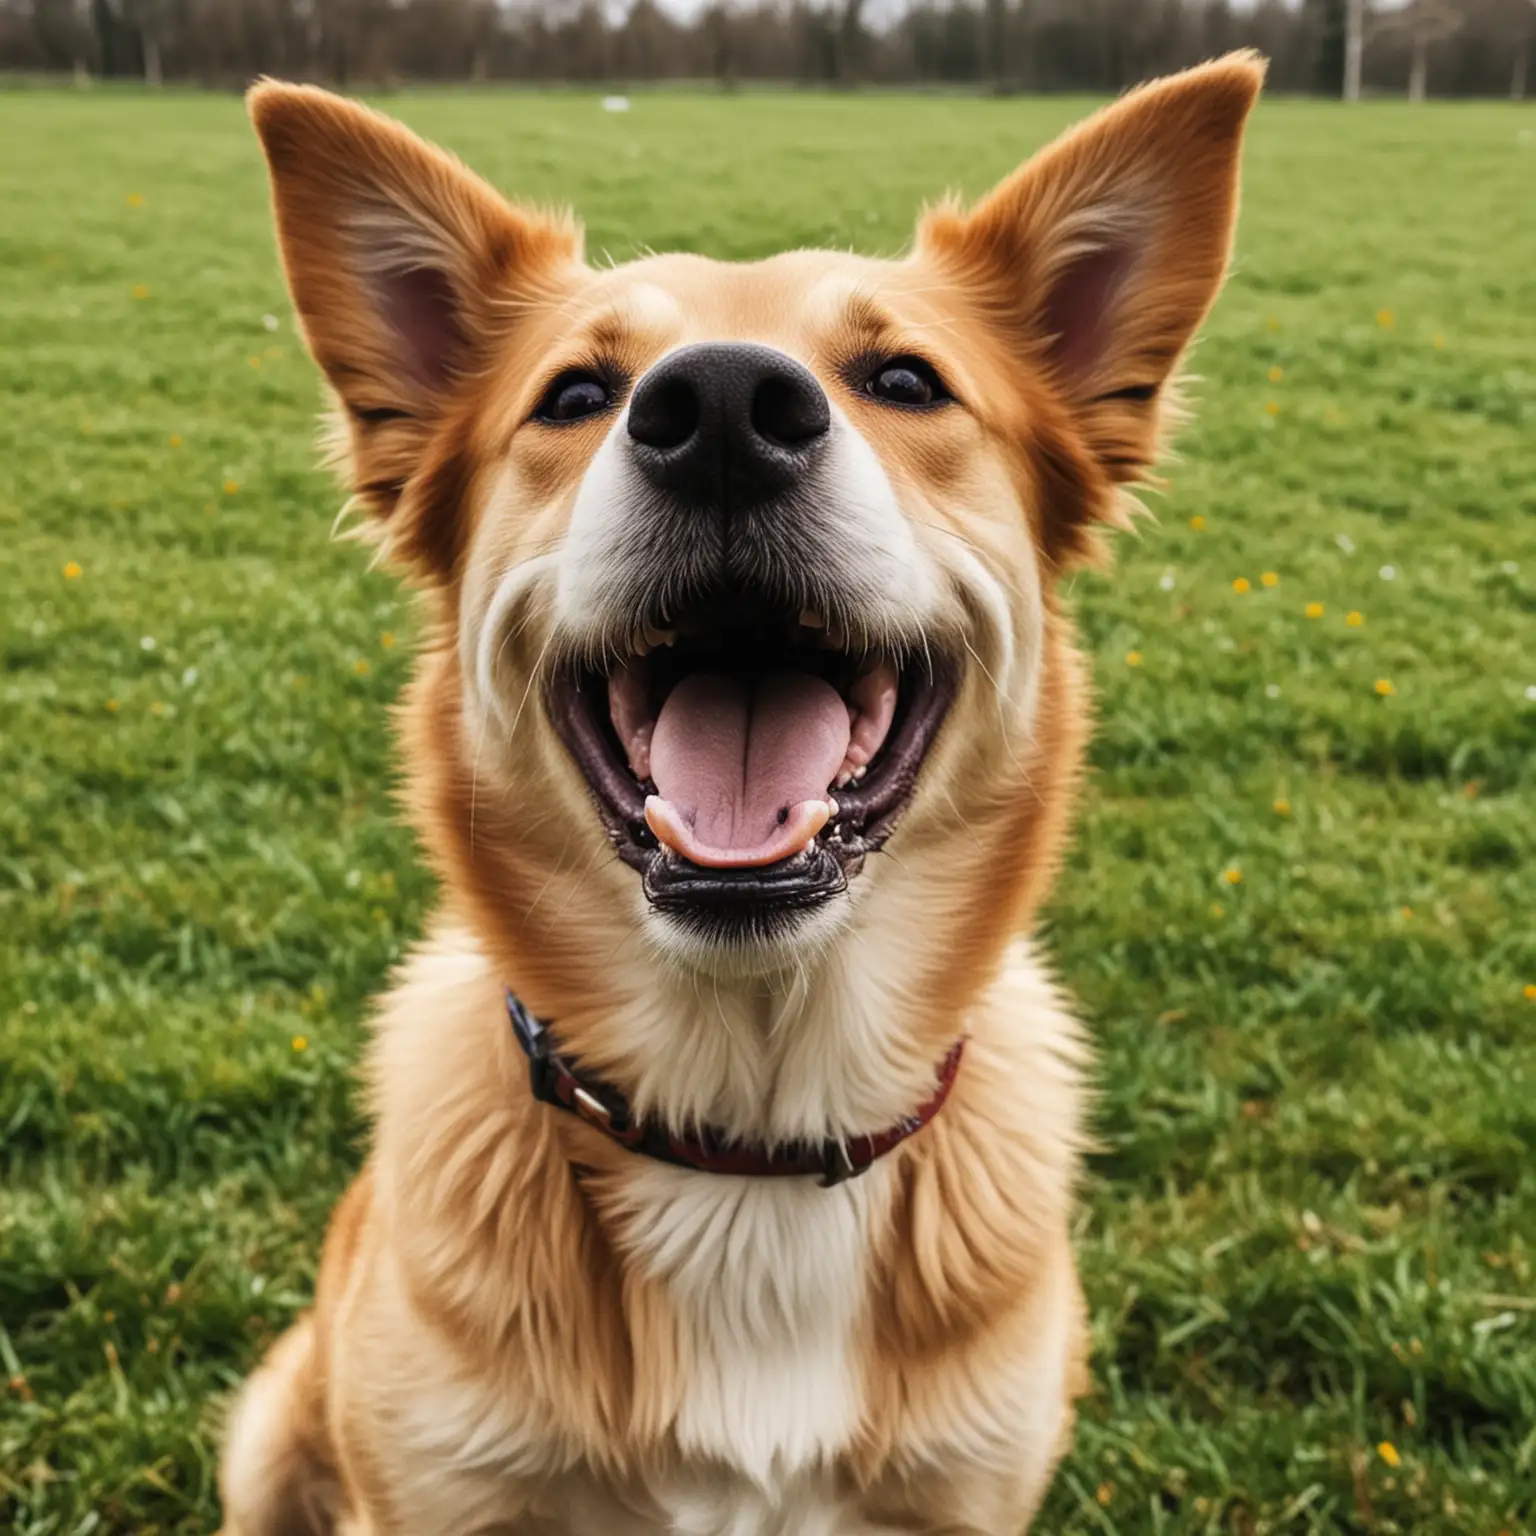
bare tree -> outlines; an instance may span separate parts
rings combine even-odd
[[[864,38],[863,16],[866,0],[843,0],[834,32],[834,73],[837,80],[846,83],[854,79],[859,72]]]
[[[1356,102],[1360,99],[1365,27],[1365,0],[1346,0],[1343,88],[1343,99],[1347,102]]]
[[[1514,55],[1511,73],[1510,98],[1516,101],[1524,100],[1526,94],[1528,62],[1534,27],[1531,19],[1528,15],[1525,25],[1520,28],[1514,42]],[[1536,0],[1530,0],[1531,9],[1536,10]]]
[[[161,44],[165,19],[162,0],[131,0],[126,13],[129,20],[138,32],[144,81],[152,87],[158,88],[163,85],[163,70]]]
[[[1465,19],[1459,0],[1412,0],[1402,11],[1379,21],[1382,32],[1406,32],[1410,42],[1411,58],[1408,86],[1408,100],[1421,103],[1427,96],[1429,55],[1432,46],[1451,37],[1463,26]]]
[[[1007,0],[984,0],[985,43],[984,56],[990,77],[995,89],[1005,89],[1009,81],[1007,49],[1008,39],[1008,11]]]

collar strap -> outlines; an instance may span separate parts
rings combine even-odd
[[[634,1119],[626,1099],[620,1092],[581,1073],[573,1059],[558,1054],[548,1026],[537,1020],[508,988],[506,1002],[513,1033],[529,1062],[532,1094],[538,1100],[575,1114],[622,1147],[666,1163],[710,1173],[766,1177],[819,1175],[822,1187],[831,1187],[862,1173],[933,1119],[946,1101],[958,1071],[965,1042],[963,1036],[954,1043],[939,1066],[936,1090],[914,1113],[878,1134],[789,1144],[776,1149],[730,1141],[724,1133],[708,1128],[684,1137]]]

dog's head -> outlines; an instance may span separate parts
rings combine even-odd
[[[356,495],[389,547],[438,595],[445,633],[416,682],[411,742],[423,818],[443,864],[531,968],[598,966],[624,941],[713,977],[784,969],[875,930],[891,955],[924,956],[931,970],[1001,943],[1048,851],[1077,744],[1068,643],[1050,593],[1057,574],[1093,553],[1095,526],[1121,519],[1125,486],[1147,473],[1170,413],[1177,366],[1216,293],[1230,254],[1240,138],[1263,68],[1237,55],[1130,94],[1037,155],[970,210],[946,204],[922,217],[911,254],[895,262],[801,250],[743,266],[672,254],[594,269],[571,221],[511,204],[445,155],[374,113],[311,88],[258,85],[251,108],[271,165],[282,254],[310,347],[339,399]]]

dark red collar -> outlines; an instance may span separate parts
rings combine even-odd
[[[935,1092],[912,1114],[882,1132],[817,1143],[797,1143],[775,1149],[729,1141],[723,1133],[706,1128],[697,1134],[677,1136],[660,1127],[635,1122],[625,1097],[616,1090],[582,1074],[573,1061],[557,1053],[549,1030],[507,989],[506,1002],[513,1033],[529,1061],[532,1092],[537,1100],[574,1113],[621,1146],[663,1162],[704,1172],[750,1176],[819,1175],[822,1186],[831,1187],[861,1173],[927,1124],[944,1105],[957,1074],[965,1043],[963,1037],[956,1041],[940,1064]]]

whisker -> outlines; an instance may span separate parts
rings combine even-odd
[[[605,851],[612,853],[612,849],[605,843],[598,844],[558,912],[554,914],[551,920],[552,925],[557,927],[572,903],[584,888],[586,883],[598,865],[600,857]]]
[[[574,834],[574,828],[570,828],[568,832],[560,854],[553,869],[542,884],[523,916],[523,923],[525,927],[530,923],[551,884],[564,872],[566,855]]]

